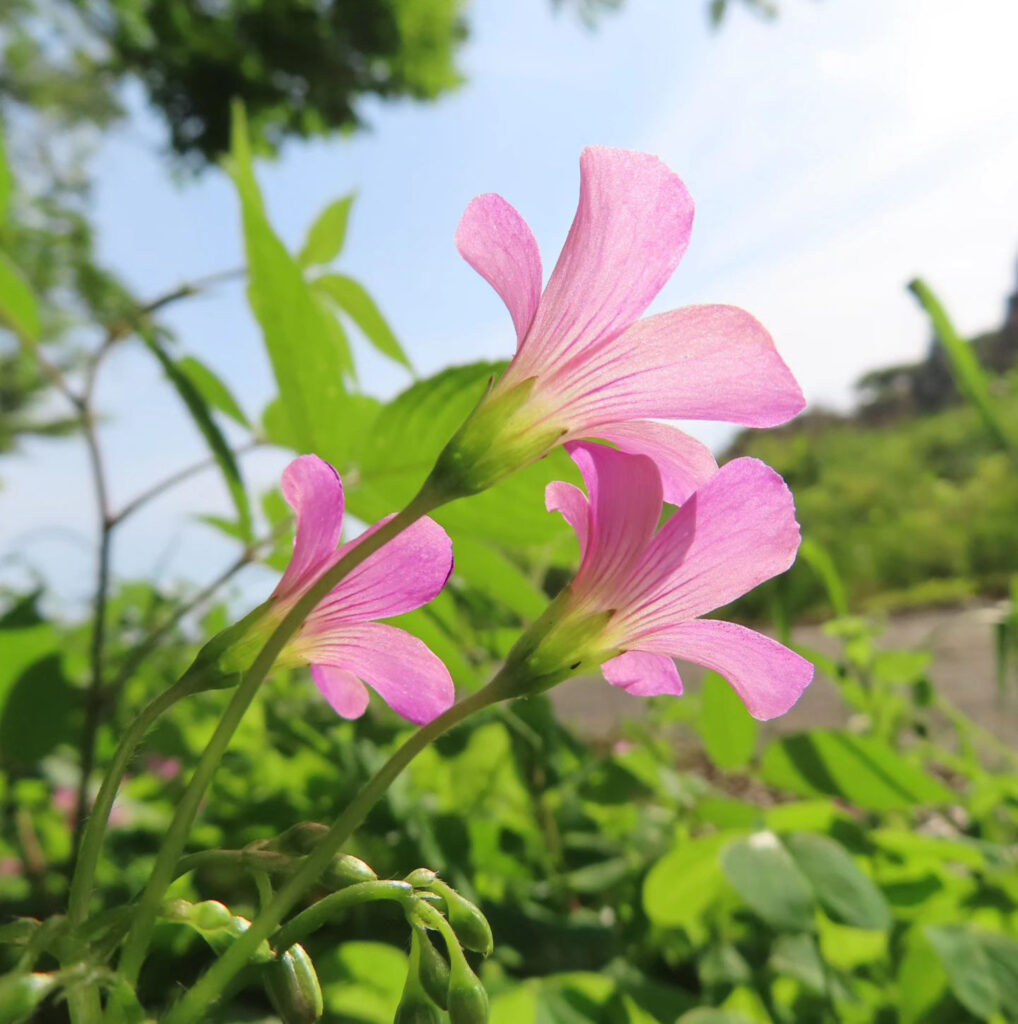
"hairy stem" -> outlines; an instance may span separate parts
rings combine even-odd
[[[455,705],[434,721],[418,730],[390,757],[337,819],[303,864],[277,893],[270,905],[256,917],[249,929],[234,942],[167,1015],[164,1024],[190,1024],[207,1019],[207,1008],[217,1000],[235,975],[243,968],[259,943],[270,937],[288,912],[320,876],[344,843],[385,793],[394,780],[418,753],[449,729],[474,713],[512,695],[515,691],[508,676],[500,672],[481,690]]]
[[[84,829],[79,855],[70,890],[68,910],[68,922],[73,928],[78,926],[86,919],[94,880],[94,876],[110,812],[124,774],[137,748],[153,723],[174,704],[202,688],[203,676],[196,674],[185,677],[151,701],[132,721],[120,743],[104,779]]]
[[[287,642],[318,603],[350,572],[370,556],[436,506],[439,501],[423,490],[406,508],[353,548],[303,595],[275,629],[240,682],[201,758],[179,804],[155,863],[149,881],[138,902],[135,918],[124,945],[119,969],[130,984],[136,983],[146,953],[158,910],[184,848],[199,806],[228,745],[260,686]]]

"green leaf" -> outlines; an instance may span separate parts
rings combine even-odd
[[[813,569],[822,582],[832,609],[835,615],[840,617],[849,615],[848,602],[844,582],[829,552],[821,544],[807,536],[802,542],[799,549],[799,558]]]
[[[244,427],[250,427],[250,422],[223,381],[215,373],[194,357],[188,356],[176,361],[177,368],[190,382],[207,405],[218,410]]]
[[[364,336],[378,351],[411,370],[411,363],[386,320],[369,294],[358,282],[344,275],[331,274],[317,278],[312,285],[315,290],[326,296],[348,315]]]
[[[836,922],[864,929],[887,929],[891,923],[891,915],[883,894],[839,843],[827,837],[813,833],[801,833],[784,837],[784,843],[802,873],[809,881],[821,905]]]
[[[477,403],[491,381],[505,365],[487,362],[448,368],[430,378],[416,382],[379,411],[377,419],[362,431],[362,439],[350,461],[333,461],[339,470],[356,469],[359,485],[348,494],[351,512],[368,522],[402,508],[413,497],[432,468],[439,453]],[[552,479],[576,480],[576,469],[560,449],[487,492],[439,509],[434,517],[452,533],[454,542],[465,536],[507,547],[548,544],[567,535],[560,518],[548,514],[544,509],[543,489]],[[328,458],[325,449],[318,452]]]
[[[781,935],[776,940],[772,948],[768,964],[775,972],[795,979],[815,993],[823,993],[827,988],[825,970],[815,939],[812,935],[802,933]]]
[[[1000,999],[991,963],[975,935],[967,929],[956,926],[924,928],[925,935],[938,957],[946,973],[951,991],[961,1004],[978,1017],[988,1019],[1000,1010]]]
[[[13,187],[13,175],[7,157],[4,134],[0,125],[0,224],[5,220],[9,211]]]
[[[548,603],[546,596],[517,566],[491,544],[485,544],[466,536],[459,536],[455,546],[455,570],[458,575],[512,610],[524,620],[533,620],[541,615]]]
[[[0,748],[4,762],[28,766],[34,765],[61,743],[73,742],[77,736],[78,694],[65,677],[61,656],[54,652],[26,667],[9,691],[0,716]]]
[[[178,393],[206,441],[223,477],[238,514],[238,528],[243,539],[249,541],[253,535],[252,515],[250,505],[237,462],[228,444],[215,422],[203,397],[187,375],[181,371],[177,364],[165,351],[152,333],[144,335],[145,344],[161,364],[167,377]]]
[[[254,172],[242,106],[233,106],[233,150],[229,166],[241,200],[245,244],[249,268],[249,302],[262,331],[279,390],[278,416],[285,421],[278,430],[296,451],[321,453],[330,441],[335,450],[346,437],[344,367],[327,313],[317,302],[298,265],[269,225]]]
[[[316,957],[316,966],[322,986],[328,1019],[338,1019],[375,1024],[391,1024],[398,1005],[407,968],[407,957],[402,951],[384,943],[364,941],[343,942],[331,956],[323,955]]]
[[[957,799],[953,792],[897,753],[879,738],[832,730],[813,730],[787,737],[769,746],[762,760],[762,778],[767,784],[805,796],[827,795],[840,797],[864,809],[879,811],[905,809],[918,804],[949,804]]]
[[[758,725],[732,687],[717,673],[709,672],[704,675],[699,720],[700,733],[709,757],[720,769],[729,770],[745,766],[753,756],[758,732]]]
[[[0,319],[6,322],[18,334],[25,339],[34,342],[38,341],[41,333],[41,322],[36,298],[21,272],[4,252],[0,251]]]
[[[333,202],[322,211],[309,230],[304,246],[298,258],[301,267],[331,263],[341,252],[346,236],[350,211],[356,194],[351,194]]]
[[[956,385],[963,396],[976,408],[988,430],[1012,457],[1018,460],[1018,440],[1011,435],[1002,422],[996,405],[991,396],[986,376],[971,346],[962,339],[935,293],[922,279],[916,278],[908,286],[925,310],[948,358]]]
[[[653,923],[666,927],[697,928],[705,912],[719,897],[723,890],[723,878],[718,855],[724,845],[732,839],[732,832],[727,832],[700,838],[681,840],[675,848],[655,864],[646,877],[643,888],[643,904],[646,914]]]
[[[711,1008],[698,1008],[683,1014],[675,1024],[749,1024],[749,1019],[740,1014]]]
[[[809,883],[789,853],[772,832],[761,832],[727,846],[721,856],[721,863],[725,876],[746,903],[764,920],[776,929],[800,931],[811,931],[814,926],[813,894]]]
[[[1013,1019],[1018,1020],[1018,942],[1007,936],[994,933],[979,933],[978,940],[989,964],[996,986],[1002,1008]]]

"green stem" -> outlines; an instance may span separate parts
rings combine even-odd
[[[72,1024],[102,1024],[102,1007],[98,987],[92,986],[75,985],[68,988],[67,993],[68,1008]]]
[[[272,936],[270,943],[277,955],[281,955],[294,944],[316,931],[335,917],[352,907],[363,903],[382,900],[390,900],[404,904],[415,899],[413,888],[406,882],[391,880],[379,880],[355,884],[331,894],[316,902],[289,921]]]
[[[410,761],[434,740],[470,715],[516,693],[512,679],[503,670],[498,673],[486,687],[452,707],[441,716],[412,735],[384,764],[337,819],[303,864],[277,893],[270,906],[260,913],[247,931],[236,940],[173,1008],[165,1019],[164,1024],[188,1024],[207,1019],[206,1009],[217,1000],[236,973],[245,966],[254,950],[278,928],[283,918],[323,872],[341,847]]]
[[[103,781],[84,830],[77,863],[70,890],[68,909],[68,922],[73,929],[80,926],[87,916],[94,881],[94,877],[109,816],[121,782],[134,753],[153,723],[172,705],[202,688],[204,676],[197,674],[186,676],[154,699],[134,718],[123,737]]]
[[[235,690],[199,762],[180,802],[153,867],[151,876],[138,902],[135,918],[125,942],[120,963],[120,972],[132,986],[136,983],[164,895],[172,880],[201,802],[228,745],[260,686],[288,641],[323,598],[353,569],[436,506],[440,500],[423,489],[408,506],[350,551],[303,594],[274,630]]]

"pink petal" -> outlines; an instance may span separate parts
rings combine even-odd
[[[539,306],[525,344],[518,355],[514,378],[522,379],[567,360],[621,333],[640,316],[671,276],[689,243],[693,217],[693,202],[681,180],[654,155],[604,147],[584,149],[580,159],[581,181],[579,204],[572,227]]]
[[[613,685],[624,688],[630,695],[646,697],[662,695],[682,695],[683,685],[673,659],[664,655],[638,651],[629,651],[601,665],[605,678]]]
[[[296,514],[297,524],[293,556],[275,591],[276,596],[284,596],[303,589],[314,580],[334,557],[341,534],[345,507],[343,484],[337,470],[316,455],[303,455],[292,461],[283,473],[282,490],[285,499]]]
[[[590,521],[590,505],[586,497],[579,488],[566,482],[555,481],[547,485],[545,495],[547,512],[559,512],[576,533],[579,541],[581,562],[587,550]]]
[[[364,623],[339,627],[327,636],[318,636],[312,641],[301,639],[301,653],[316,665],[345,670],[374,689],[396,713],[413,722],[423,724],[431,721],[451,706],[455,698],[454,686],[446,666],[422,641],[401,629],[380,623]]]
[[[506,304],[512,317],[521,345],[531,325],[541,296],[542,266],[538,245],[529,227],[517,211],[499,195],[489,194],[474,199],[467,207],[456,232],[456,245],[463,258],[490,283]]]
[[[361,681],[349,671],[327,665],[311,665],[312,680],[335,711],[342,717],[348,719],[355,719],[364,714],[369,702],[369,692]]]
[[[653,461],[647,456],[626,454],[599,444],[573,442],[566,445],[566,449],[581,471],[590,499],[590,530],[583,559],[576,578],[576,590],[595,589],[600,593],[613,593],[621,581],[627,577],[644,554],[653,538],[663,507],[661,477]]]
[[[349,574],[315,609],[304,625],[305,632],[326,632],[338,623],[363,622],[400,615],[418,608],[434,599],[446,584],[453,570],[453,553],[452,542],[445,530],[432,519],[426,517],[419,520],[388,543]],[[389,520],[381,521],[360,537],[340,549],[336,554],[340,558]]]
[[[655,649],[704,666],[724,676],[736,691],[754,718],[768,720],[783,714],[794,705],[814,677],[813,665],[780,643],[752,630],[727,622],[711,620],[702,620],[678,625],[654,637]]]
[[[581,367],[573,367],[558,380],[564,410],[574,431],[597,423],[642,418],[710,419],[760,427],[778,425],[797,415],[806,405],[799,386],[779,355],[770,334],[754,317],[739,308],[722,305],[690,306],[640,320],[612,343],[590,354]]]
[[[717,463],[710,449],[694,438],[677,428],[661,423],[646,421],[628,421],[598,428],[597,435],[625,452],[645,455],[653,459],[661,475],[664,501],[678,506],[704,484],[718,471]]]
[[[660,629],[701,616],[736,599],[764,581],[787,570],[794,560],[801,540],[792,496],[781,477],[763,462],[742,457],[727,464],[677,511],[655,538],[619,600],[627,625],[627,645],[647,649],[644,638]]]

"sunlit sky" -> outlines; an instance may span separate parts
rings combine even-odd
[[[767,324],[811,402],[847,407],[855,378],[874,366],[918,358],[928,345],[928,328],[903,285],[918,273],[935,286],[966,333],[998,325],[1018,257],[1018,81],[1013,70],[1018,4],[1000,0],[784,0],[782,18],[770,24],[736,8],[719,34],[706,28],[706,0],[632,0],[590,32],[566,9],[554,14],[549,0],[476,0],[471,11],[472,35],[461,56],[468,83],[435,105],[364,105],[372,130],[350,139],[292,145],[260,174],[273,220],[286,241],[296,247],[317,211],[341,193],[359,192],[341,267],[371,289],[422,375],[452,363],[508,355],[514,343],[510,320],[492,291],[459,259],[452,242],[458,217],[473,194],[500,191],[529,219],[550,268],[573,215],[578,182],[577,157],[584,144],[601,143],[655,151],[686,180],[698,205],[693,242],[683,263],[652,309],[661,311],[687,302],[722,301],[743,305]],[[163,131],[132,92],[133,118],[105,144],[97,164],[96,216],[102,257],[144,297],[242,262],[237,205],[228,181],[214,170],[193,183],[174,181],[159,153]],[[0,467],[0,578],[24,578],[23,563],[38,565],[68,603],[85,598],[91,586],[95,526],[83,451],[74,443],[32,442]],[[204,451],[149,359],[127,345],[111,359],[100,392],[115,505]],[[114,567],[123,575],[159,574],[162,580],[211,578],[231,557],[230,548],[192,515],[229,510],[221,484],[212,472],[173,492],[125,526],[117,538]],[[268,365],[238,284],[174,308],[168,319],[185,346],[223,374],[254,416],[274,393]],[[385,397],[406,386],[407,374],[362,348],[361,372],[368,389]],[[244,462],[252,483],[264,489],[276,479],[285,457],[267,451]],[[694,432],[719,446],[730,431],[700,424]]]

